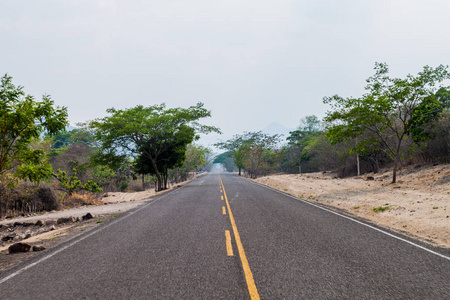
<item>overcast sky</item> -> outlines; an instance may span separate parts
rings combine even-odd
[[[57,105],[68,107],[71,125],[104,116],[108,107],[122,108],[166,102],[169,107],[187,107],[201,101],[212,111],[212,118],[203,122],[221,128],[224,134],[222,139],[244,131],[257,131],[275,122],[289,128],[297,127],[301,118],[314,114],[322,118],[328,108],[322,102],[322,97],[337,94],[345,97],[361,95],[364,91],[365,79],[372,75],[375,62],[387,62],[392,76],[403,77],[408,73],[417,74],[424,65],[437,66],[450,64],[450,0],[444,0],[228,0],[144,0],[64,0],[14,1],[0,0],[0,73],[12,75],[14,84],[25,86],[25,92],[40,99],[43,93],[50,94]]]

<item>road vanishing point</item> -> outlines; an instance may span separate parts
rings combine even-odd
[[[209,173],[181,187],[160,195],[139,207],[81,233],[13,267],[0,272],[0,299],[450,299],[450,254],[448,249],[433,248],[412,239],[260,185],[229,173]]]

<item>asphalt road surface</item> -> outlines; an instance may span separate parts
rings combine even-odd
[[[432,249],[406,237],[377,228],[272,190],[231,174],[224,173],[203,176],[180,188],[157,197],[146,205],[101,224],[57,246],[42,252],[21,264],[0,273],[0,299],[399,299],[450,299],[450,253],[443,249]]]

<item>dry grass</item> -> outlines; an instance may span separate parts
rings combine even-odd
[[[70,196],[66,197],[61,204],[62,204],[63,209],[77,207],[85,205],[99,205],[103,204],[98,195],[97,194],[87,193],[81,194],[75,193]]]

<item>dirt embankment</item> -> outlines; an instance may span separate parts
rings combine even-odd
[[[344,210],[349,213],[368,219],[376,224],[406,233],[434,245],[450,249],[450,165],[446,165],[428,166],[407,168],[399,172],[396,184],[392,184],[392,173],[388,171],[376,174],[366,174],[362,176],[343,179],[337,179],[334,174],[326,173],[317,173],[298,175],[277,175],[258,178],[255,181],[306,200],[324,204]]]

